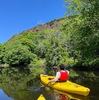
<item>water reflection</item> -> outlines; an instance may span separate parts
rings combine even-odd
[[[0,86],[1,90],[0,95],[0,100],[34,100],[32,99],[37,100],[37,99],[39,95],[40,94],[34,91],[30,92],[32,91],[28,91],[28,89],[29,87],[34,85],[35,83],[36,85],[39,84],[37,80],[39,79],[35,79],[34,76],[35,74],[31,72],[35,72],[33,70],[27,69],[9,68],[11,69],[7,68],[6,68],[1,70],[0,71]],[[5,99],[1,99],[1,94],[2,96],[2,98],[5,98]],[[11,99],[12,97],[14,99]],[[7,98],[4,97],[9,97]],[[10,96],[11,98],[9,98]]]
[[[5,94],[3,90],[1,88],[0,91],[0,100],[14,100],[14,99]]]
[[[42,92],[42,93],[46,99],[47,100],[90,100],[90,97],[88,96],[83,96],[75,94],[69,93],[58,91],[48,87],[45,88],[47,92]]]

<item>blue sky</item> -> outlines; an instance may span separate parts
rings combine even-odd
[[[0,43],[4,43],[11,38],[14,34],[18,34],[23,31],[36,26],[40,24],[45,24],[43,23],[49,22],[55,19],[57,19],[63,17],[64,17],[64,16],[66,12],[66,7],[64,5],[64,0],[0,0]]]

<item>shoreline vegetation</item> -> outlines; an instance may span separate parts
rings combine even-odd
[[[98,78],[99,78],[98,70],[87,70],[89,69],[85,70],[87,69],[80,70],[82,69],[78,69],[76,68],[77,69],[73,68],[71,68],[69,69],[70,73],[70,76],[69,74],[70,79],[74,79],[78,77],[81,77],[82,79],[87,78],[85,79],[89,78],[93,80],[94,78],[94,80]],[[6,69],[6,68],[11,70],[12,69],[17,69],[21,70],[19,69],[23,70],[21,69],[25,70],[23,69],[32,70],[34,72],[33,70],[35,70],[35,76],[39,77],[40,72],[41,73],[44,73],[49,75],[53,75],[54,72],[55,74],[54,69],[47,67],[25,67],[27,66],[23,67],[9,67],[8,64],[2,64],[1,66],[0,64],[0,69]]]
[[[98,70],[96,69],[88,69],[88,67],[83,67],[85,68],[77,67],[79,68],[75,67],[69,66],[71,67],[65,68],[70,71],[70,75],[68,75],[72,78],[77,77],[79,77],[81,71],[83,74],[83,76],[87,77],[88,79],[88,77],[91,78],[96,78],[99,76],[96,74],[99,70],[98,68]],[[48,67],[41,66],[43,67],[36,67],[26,66],[22,66],[21,67],[19,66],[14,67],[16,66],[13,67],[9,67],[9,65],[7,64],[0,64],[0,69],[3,68],[3,69],[7,68],[12,69],[10,68],[14,69],[13,68],[23,69],[27,69],[32,70],[30,69],[35,69],[35,73],[40,74],[40,73],[44,73],[47,74],[45,73],[52,75],[54,75],[56,70],[58,69],[54,69],[54,65],[53,68],[51,67],[46,66]]]

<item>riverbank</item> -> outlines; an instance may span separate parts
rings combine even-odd
[[[69,69],[70,73],[69,76],[73,78],[74,77],[78,77],[83,76],[89,78],[87,77],[92,78],[97,78],[99,76],[98,71],[98,69],[96,69],[92,68],[92,69],[85,67],[72,67],[70,68]],[[19,67],[21,66],[13,67],[9,67],[9,65],[7,64],[2,64],[1,63],[0,68],[20,68],[18,69],[24,68],[22,69],[26,68],[31,69],[29,70],[34,69],[35,69],[35,74],[36,72],[40,74],[40,73],[44,73],[50,75],[54,75],[57,73],[55,73],[53,68],[45,67],[40,67],[36,66],[38,67],[23,66]],[[82,72],[82,75],[79,73]],[[67,70],[68,70],[68,69],[67,68]],[[53,73],[54,73],[55,74],[53,74]]]

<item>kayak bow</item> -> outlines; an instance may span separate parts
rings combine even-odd
[[[41,94],[37,100],[46,100],[42,94]]]

